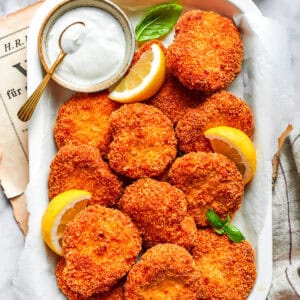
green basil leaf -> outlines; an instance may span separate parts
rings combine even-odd
[[[224,228],[226,227],[223,227],[219,229],[214,228],[214,230],[217,234],[221,235],[224,234],[226,229]]]
[[[224,222],[223,220],[223,226],[228,226],[226,225],[230,224],[231,219],[229,214],[228,213]]]
[[[219,228],[219,229],[223,227],[224,223],[217,215],[212,209],[208,209],[206,213],[206,216],[207,220],[209,223],[213,228]]]
[[[165,4],[161,4],[153,7],[147,11],[135,28],[136,38],[137,42],[142,42],[162,37],[171,31],[173,27],[176,23],[182,11],[182,6],[177,4],[171,4],[167,3]]]
[[[236,242],[240,242],[244,240],[245,240],[245,238],[238,228],[233,225],[228,225],[224,227],[227,235],[231,241]]]

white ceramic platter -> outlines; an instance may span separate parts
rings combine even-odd
[[[185,10],[196,8],[215,11],[225,16],[233,18],[242,33],[244,44],[244,59],[242,72],[231,86],[230,90],[248,102],[254,111],[256,128],[254,141],[257,149],[258,167],[255,179],[247,186],[242,207],[234,218],[234,222],[242,231],[253,246],[256,252],[257,280],[249,299],[254,300],[262,300],[266,298],[271,283],[272,271],[272,245],[271,178],[272,170],[270,160],[270,146],[271,142],[264,133],[271,125],[271,120],[265,115],[265,109],[261,109],[261,101],[268,101],[262,80],[266,76],[273,76],[265,73],[267,69],[264,64],[264,55],[260,53],[261,45],[252,26],[251,20],[262,17],[256,6],[249,0],[188,0],[182,2]],[[23,299],[64,299],[56,285],[54,271],[54,264],[56,259],[46,248],[41,238],[40,231],[40,223],[41,217],[48,203],[47,184],[50,163],[57,150],[54,143],[52,131],[58,107],[73,93],[51,82],[40,102],[29,124],[30,183],[26,193],[28,208],[30,212],[29,232],[22,258],[20,277],[28,287],[28,291],[20,290],[20,294],[25,295]],[[37,40],[40,27],[47,14],[60,0],[47,0],[41,7],[31,24],[28,37],[28,93],[32,92],[42,79],[43,73],[37,50]],[[124,7],[134,25],[142,13],[137,9],[162,1],[150,1],[119,0],[118,3]],[[172,33],[164,40],[165,44],[169,44],[173,37]],[[30,275],[23,270],[25,265],[31,265]],[[264,107],[269,107],[272,103],[264,102]]]

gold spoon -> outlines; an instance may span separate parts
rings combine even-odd
[[[64,58],[68,53],[65,52],[62,47],[61,43],[62,37],[67,30],[72,26],[76,24],[81,24],[85,27],[85,23],[81,22],[74,22],[65,28],[60,35],[59,39],[59,43],[60,53],[48,72],[47,72],[42,81],[38,86],[33,93],[23,105],[18,112],[17,115],[20,120],[24,122],[28,121],[31,117],[36,107],[38,102],[46,87],[49,81],[57,68],[63,60]]]

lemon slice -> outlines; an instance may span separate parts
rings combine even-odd
[[[147,51],[143,53],[138,61],[134,65],[129,72],[110,93],[108,97],[113,100],[122,103],[126,103],[139,102],[148,99],[156,93],[164,82],[166,72],[166,68],[165,57],[163,52],[159,45],[153,44]]]
[[[55,197],[50,201],[46,210],[42,218],[41,229],[42,227],[42,235],[43,239],[49,247],[52,250],[59,255],[62,255],[62,249],[61,245],[63,233],[67,223],[71,221],[77,213],[87,206],[88,202],[91,198],[91,194],[89,192],[82,190],[71,190],[61,193]]]
[[[252,142],[248,136],[242,131],[238,129],[226,126],[218,126],[220,127],[210,128],[204,132],[205,137],[209,139],[212,146],[215,152],[220,153],[226,156],[234,162],[241,173],[243,177],[245,184],[249,182],[253,177],[255,173],[256,167],[256,151],[254,146]]]

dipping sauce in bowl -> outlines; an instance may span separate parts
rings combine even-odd
[[[49,15],[41,29],[39,39],[40,43],[39,52],[42,63],[45,69],[48,70],[58,56],[60,51],[59,44],[59,37],[66,27],[75,22],[81,22],[84,24],[76,24],[67,29],[63,35],[61,41],[62,48],[67,54],[63,61],[53,75],[53,79],[63,86],[75,91],[90,92],[102,90],[108,88],[122,77],[125,73],[130,65],[134,51],[134,34],[130,24],[126,16],[120,9],[110,2],[106,1],[67,0],[54,9]]]

